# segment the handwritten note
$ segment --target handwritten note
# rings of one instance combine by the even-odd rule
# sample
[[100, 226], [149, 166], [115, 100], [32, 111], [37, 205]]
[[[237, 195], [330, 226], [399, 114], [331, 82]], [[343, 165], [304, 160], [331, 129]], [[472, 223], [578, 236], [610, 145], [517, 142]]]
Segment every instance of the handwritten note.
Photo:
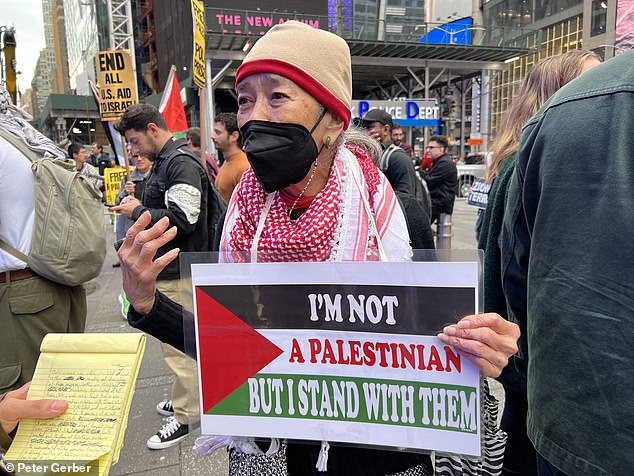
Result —
[[111, 465], [117, 462], [122, 444], [137, 375], [145, 346], [145, 334], [48, 334], [42, 343], [40, 356], [27, 399], [51, 398], [68, 400], [69, 404], [67, 411], [59, 417], [51, 420], [23, 419], [18, 428], [18, 432], [6, 457], [8, 461], [58, 461], [87, 463], [98, 462], [99, 470], [93, 474], [107, 475]]

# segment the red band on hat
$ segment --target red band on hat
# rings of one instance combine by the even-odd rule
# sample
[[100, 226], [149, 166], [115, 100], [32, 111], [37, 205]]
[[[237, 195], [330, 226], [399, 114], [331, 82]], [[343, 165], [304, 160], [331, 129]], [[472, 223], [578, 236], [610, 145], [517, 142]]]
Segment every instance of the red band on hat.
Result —
[[254, 74], [277, 74], [293, 81], [313, 97], [335, 115], [344, 121], [344, 130], [347, 129], [351, 118], [351, 109], [314, 78], [300, 68], [292, 64], [280, 60], [272, 59], [258, 59], [244, 63], [238, 68], [236, 76], [236, 85], [245, 78]]

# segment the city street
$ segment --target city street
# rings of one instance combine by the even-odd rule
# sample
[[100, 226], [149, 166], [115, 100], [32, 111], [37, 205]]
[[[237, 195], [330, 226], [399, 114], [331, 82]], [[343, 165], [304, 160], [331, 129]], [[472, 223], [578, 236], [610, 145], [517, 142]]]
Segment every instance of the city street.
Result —
[[[170, 448], [162, 450], [149, 450], [146, 446], [147, 439], [159, 430], [164, 421], [155, 408], [158, 402], [169, 398], [173, 377], [163, 361], [162, 354], [158, 341], [152, 337], [148, 337], [145, 354], [137, 382], [124, 442], [118, 464], [114, 465], [110, 474], [115, 475], [151, 475], [155, 476], [196, 475], [227, 475], [227, 453], [221, 450], [209, 457], [198, 458], [191, 455], [191, 449], [195, 440], [195, 434], [188, 437], [180, 443]], [[108, 255], [100, 276], [86, 285], [88, 296], [88, 315], [87, 332], [136, 332], [126, 323], [121, 315], [118, 297], [120, 292], [121, 276], [120, 269], [111, 267], [118, 260], [113, 248], [109, 246]], [[457, 199], [453, 217], [452, 249], [475, 249], [474, 226], [477, 214], [475, 209], [466, 205], [464, 199]], [[113, 226], [107, 225], [108, 243], [114, 242]], [[107, 215], [106, 224], [110, 223]]]
[[[424, 447], [441, 473], [462, 471], [442, 464], [444, 453], [483, 456], [462, 464], [472, 470], [535, 473], [534, 465], [568, 474], [630, 474], [634, 453], [628, 450], [634, 410], [618, 396], [634, 385], [631, 314], [634, 291], [627, 266], [634, 256], [627, 244], [634, 192], [630, 163], [634, 144], [630, 112], [634, 96], [634, 0], [473, 1], [281, 0], [142, 0], [0, 0], [0, 249], [0, 304], [6, 349], [0, 358], [6, 388], [33, 376], [33, 348], [23, 343], [23, 335], [51, 331], [67, 313], [61, 333], [77, 329], [66, 285], [47, 292], [38, 276], [86, 289], [88, 342], [115, 333], [121, 341], [146, 341], [143, 357], [135, 353], [134, 389], [125, 386], [127, 422], [92, 414], [117, 395], [84, 389], [91, 406], [71, 403], [80, 420], [93, 422], [87, 432], [64, 420], [54, 438], [38, 438], [24, 447], [31, 452], [53, 439], [67, 446], [69, 459], [99, 439], [97, 423], [120, 423], [108, 475], [222, 476], [267, 471], [223, 449], [202, 458], [191, 455], [201, 427], [170, 418], [172, 393], [179, 419], [198, 420], [198, 396], [204, 404], [202, 421], [208, 448], [227, 442], [238, 451], [257, 453], [249, 441], [236, 441], [236, 432], [310, 441], [352, 442], [360, 448], [323, 447], [288, 449], [288, 468], [293, 474], [412, 473], [406, 451]], [[197, 393], [194, 361], [129, 325], [122, 303], [122, 274], [115, 248], [115, 213], [133, 217], [140, 207], [170, 218], [174, 239], [166, 248], [188, 253], [162, 270], [162, 290], [191, 310], [192, 281], [199, 310], [197, 323], [185, 313], [185, 348], [198, 350], [203, 386]], [[502, 277], [497, 245], [478, 251], [475, 224], [483, 216], [462, 197], [431, 231], [437, 249], [408, 251], [408, 229], [415, 247], [431, 246], [432, 237], [415, 216], [394, 216], [395, 197], [375, 193], [382, 188], [360, 148], [368, 152], [405, 205], [423, 190], [407, 173], [414, 159], [434, 197], [436, 214], [450, 209], [455, 193], [481, 205], [489, 197], [521, 196], [521, 210], [490, 202], [489, 231], [497, 238], [497, 217], [508, 232]], [[505, 408], [505, 389], [493, 377], [514, 350], [517, 327], [483, 311], [495, 309], [521, 324], [520, 352], [526, 360], [530, 349], [530, 428], [526, 429], [526, 398], [508, 391], [504, 433], [499, 428]], [[189, 264], [212, 261], [218, 254], [192, 252], [219, 241], [213, 230], [224, 215], [228, 232], [223, 248], [231, 257], [252, 252], [283, 263], [195, 267]], [[144, 326], [162, 339], [180, 341], [181, 317], [164, 301]], [[327, 258], [351, 260], [377, 255], [399, 263], [309, 265]], [[83, 381], [91, 362], [83, 361], [80, 375], [65, 375], [65, 380]], [[239, 197], [227, 211], [219, 202], [235, 192]], [[586, 236], [582, 252], [565, 238]], [[69, 391], [65, 384], [47, 386], [48, 392]], [[581, 185], [587, 206], [582, 208], [575, 186]], [[487, 382], [493, 398], [478, 399]], [[498, 429], [488, 427], [497, 409]], [[218, 190], [204, 186], [208, 174]], [[108, 390], [118, 387], [108, 373]], [[375, 251], [379, 229], [385, 238]], [[2, 406], [11, 421], [11, 403]], [[401, 450], [380, 453], [379, 446]]]

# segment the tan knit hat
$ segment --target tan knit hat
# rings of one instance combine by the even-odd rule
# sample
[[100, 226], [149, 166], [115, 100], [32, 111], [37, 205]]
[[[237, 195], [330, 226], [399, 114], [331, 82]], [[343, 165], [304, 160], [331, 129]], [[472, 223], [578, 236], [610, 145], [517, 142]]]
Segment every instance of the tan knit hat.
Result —
[[338, 117], [343, 120], [347, 129], [351, 116], [351, 103], [352, 89], [350, 52], [347, 43], [341, 37], [323, 30], [316, 29], [298, 21], [289, 21], [272, 28], [260, 39], [254, 45], [237, 71], [236, 85], [249, 75], [267, 73], [277, 74], [292, 80]]

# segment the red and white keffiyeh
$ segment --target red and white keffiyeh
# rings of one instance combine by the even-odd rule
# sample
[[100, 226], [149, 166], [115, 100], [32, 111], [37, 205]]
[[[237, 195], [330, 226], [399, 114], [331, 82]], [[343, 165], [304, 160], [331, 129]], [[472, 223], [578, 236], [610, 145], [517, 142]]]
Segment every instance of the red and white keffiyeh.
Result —
[[220, 249], [222, 261], [248, 261], [262, 214], [266, 214], [257, 246], [258, 261], [280, 262], [307, 261], [362, 261], [379, 259], [377, 237], [367, 213], [361, 193], [354, 176], [355, 170], [365, 198], [371, 209], [380, 240], [390, 262], [411, 258], [411, 250], [405, 218], [392, 189], [384, 175], [379, 172], [365, 151], [355, 146], [344, 146], [338, 150], [326, 184], [315, 197], [306, 211], [293, 223], [288, 216], [285, 202], [276, 191], [271, 199], [270, 206], [266, 211], [267, 195], [251, 169], [246, 170], [229, 202]]

